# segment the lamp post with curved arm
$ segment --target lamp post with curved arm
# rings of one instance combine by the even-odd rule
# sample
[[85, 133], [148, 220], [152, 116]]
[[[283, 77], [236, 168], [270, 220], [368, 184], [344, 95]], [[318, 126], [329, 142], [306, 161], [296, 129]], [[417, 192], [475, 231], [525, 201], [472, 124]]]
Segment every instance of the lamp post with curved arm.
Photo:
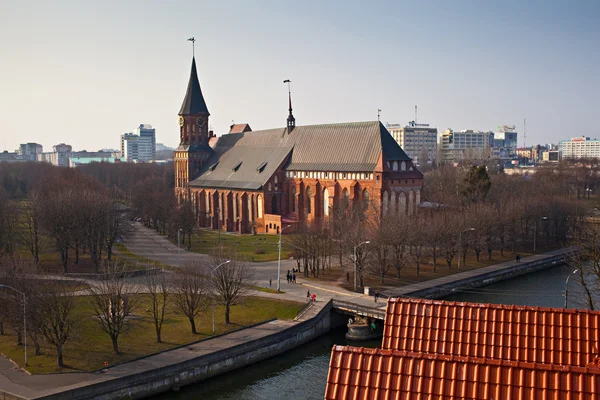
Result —
[[357, 244], [359, 245], [354, 246], [354, 292], [356, 292], [357, 288], [357, 248], [364, 244], [368, 244], [371, 242], [369, 241], [364, 241], [364, 242]]
[[580, 271], [578, 270], [580, 269], [575, 269], [573, 272], [568, 275], [565, 284], [565, 301], [564, 308], [567, 308], [568, 300], [568, 285], [570, 277], [574, 274]]
[[0, 288], [7, 288], [12, 290], [22, 295], [23, 297], [23, 320], [24, 328], [23, 332], [24, 348], [24, 358], [25, 366], [29, 365], [28, 364], [27, 343], [26, 317], [26, 296], [24, 292], [22, 292], [11, 286], [3, 284], [0, 284]]
[[[215, 298], [214, 291], [213, 289], [212, 296], [212, 328], [213, 336], [215, 333]], [[211, 284], [215, 285], [214, 284], [214, 277], [213, 275], [215, 271], [223, 265], [227, 264], [231, 262], [231, 260], [228, 260], [218, 265], [213, 269], [211, 269]]]

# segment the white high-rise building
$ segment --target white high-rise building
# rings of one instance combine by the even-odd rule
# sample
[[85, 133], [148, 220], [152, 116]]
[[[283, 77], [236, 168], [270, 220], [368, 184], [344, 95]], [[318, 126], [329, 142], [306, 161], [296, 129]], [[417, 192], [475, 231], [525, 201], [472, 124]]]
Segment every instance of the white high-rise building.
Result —
[[142, 124], [132, 133], [126, 133], [121, 135], [121, 150], [122, 156], [129, 162], [146, 162], [155, 160], [156, 154], [156, 141], [155, 130], [150, 124]]
[[386, 127], [392, 136], [407, 154], [418, 165], [423, 165], [436, 159], [437, 151], [438, 133], [437, 128], [431, 127], [427, 124], [418, 124], [411, 120], [405, 127], [398, 124], [387, 124]]
[[583, 136], [581, 137], [575, 137], [570, 140], [564, 140], [559, 142], [559, 153], [561, 159], [584, 159], [589, 158], [600, 159], [600, 140], [596, 139], [591, 139], [588, 137]]

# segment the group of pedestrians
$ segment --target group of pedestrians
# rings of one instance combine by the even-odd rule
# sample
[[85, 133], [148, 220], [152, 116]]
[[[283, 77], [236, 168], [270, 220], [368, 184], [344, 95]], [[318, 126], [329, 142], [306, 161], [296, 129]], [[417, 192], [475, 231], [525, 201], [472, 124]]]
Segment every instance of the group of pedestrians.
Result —
[[290, 283], [296, 283], [296, 274], [289, 271], [288, 269], [287, 274], [287, 282]]

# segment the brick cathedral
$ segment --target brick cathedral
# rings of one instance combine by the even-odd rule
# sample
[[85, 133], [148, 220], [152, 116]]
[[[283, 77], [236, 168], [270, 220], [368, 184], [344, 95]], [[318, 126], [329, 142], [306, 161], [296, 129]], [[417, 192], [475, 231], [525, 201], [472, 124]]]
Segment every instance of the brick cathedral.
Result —
[[423, 175], [379, 121], [297, 126], [292, 111], [291, 95], [289, 99], [289, 112], [285, 127], [253, 132], [248, 124], [232, 125], [229, 133], [217, 137], [209, 129], [209, 113], [198, 79], [195, 59], [193, 59], [188, 86], [179, 114], [180, 143], [175, 152], [175, 190], [179, 198], [190, 196], [200, 224], [210, 228], [242, 233], [279, 233], [281, 228], [290, 225], [297, 227], [306, 223], [326, 223], [337, 207], [356, 204], [369, 204], [383, 214], [397, 213], [410, 214], [416, 211], [416, 206], [420, 203]]

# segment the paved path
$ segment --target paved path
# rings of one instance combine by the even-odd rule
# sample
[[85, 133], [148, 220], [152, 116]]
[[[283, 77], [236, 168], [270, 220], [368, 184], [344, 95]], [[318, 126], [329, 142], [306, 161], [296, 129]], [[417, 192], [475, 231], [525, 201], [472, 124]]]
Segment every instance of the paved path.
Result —
[[519, 265], [523, 265], [532, 262], [547, 259], [573, 251], [573, 248], [565, 248], [541, 254], [538, 254], [522, 258], [520, 262], [512, 261], [508, 261], [484, 267], [458, 273], [426, 281], [400, 287], [387, 290], [383, 293], [390, 297], [411, 297], [412, 294], [438, 286], [446, 286], [467, 279], [513, 267]]
[[[183, 249], [178, 252], [177, 246], [173, 244], [165, 237], [139, 223], [132, 224], [135, 229], [125, 244], [131, 252], [148, 259], [178, 267], [189, 261], [196, 260], [210, 261], [210, 256], [187, 251]], [[281, 290], [286, 293], [278, 294], [272, 294], [258, 291], [253, 293], [260, 296], [304, 302], [308, 291], [316, 294], [318, 300], [328, 300], [332, 298], [355, 302], [362, 305], [376, 306], [372, 297], [352, 292], [337, 286], [328, 286], [303, 278], [301, 274], [297, 274], [297, 283], [287, 283], [286, 276], [287, 271], [297, 267], [296, 260], [281, 260]], [[269, 278], [272, 280], [272, 288], [277, 289], [277, 261], [251, 263], [253, 264], [255, 284], [262, 287], [268, 287]], [[384, 303], [380, 302], [379, 307], [385, 307]]]
[[4, 357], [0, 357], [0, 390], [15, 395], [25, 398], [34, 398], [57, 393], [74, 388], [107, 381], [113, 379], [159, 368], [178, 363], [229, 348], [233, 346], [280, 332], [299, 323], [312, 318], [328, 303], [318, 302], [313, 304], [297, 321], [289, 321], [277, 320], [210, 339], [205, 340], [151, 356], [109, 368], [104, 372], [76, 373], [36, 375], [30, 375], [24, 372]]

